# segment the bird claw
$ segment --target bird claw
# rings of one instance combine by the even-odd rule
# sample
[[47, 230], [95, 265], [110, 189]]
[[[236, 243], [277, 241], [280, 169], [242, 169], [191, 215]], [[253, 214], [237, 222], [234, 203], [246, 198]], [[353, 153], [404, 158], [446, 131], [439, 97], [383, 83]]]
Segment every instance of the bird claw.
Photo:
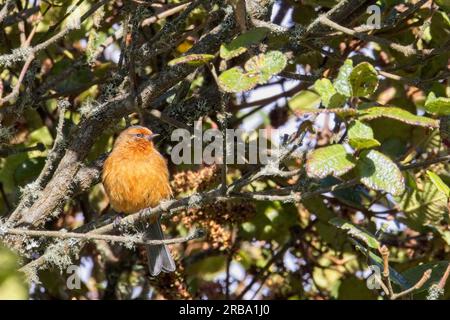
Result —
[[121, 215], [118, 215], [114, 218], [113, 223], [113, 228], [119, 230], [121, 226], [121, 222], [123, 218]]

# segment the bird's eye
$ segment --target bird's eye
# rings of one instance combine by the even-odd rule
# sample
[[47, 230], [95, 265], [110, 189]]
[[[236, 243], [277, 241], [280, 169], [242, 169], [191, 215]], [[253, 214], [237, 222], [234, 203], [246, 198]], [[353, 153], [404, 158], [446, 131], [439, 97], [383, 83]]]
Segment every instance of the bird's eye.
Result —
[[145, 136], [141, 133], [134, 135], [139, 138], [143, 138]]

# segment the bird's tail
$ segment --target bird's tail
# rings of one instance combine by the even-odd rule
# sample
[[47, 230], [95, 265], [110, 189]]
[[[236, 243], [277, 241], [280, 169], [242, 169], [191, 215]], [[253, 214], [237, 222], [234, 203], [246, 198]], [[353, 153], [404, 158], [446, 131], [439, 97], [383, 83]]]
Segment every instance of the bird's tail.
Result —
[[[160, 245], [156, 245], [146, 246], [147, 253], [148, 257], [148, 261], [149, 271], [151, 276], [155, 276], [159, 275], [161, 271], [166, 272], [166, 273], [175, 271], [176, 267], [167, 245], [164, 244]], [[146, 239], [151, 240], [163, 240], [164, 238], [159, 218], [155, 223], [150, 223], [145, 235]]]

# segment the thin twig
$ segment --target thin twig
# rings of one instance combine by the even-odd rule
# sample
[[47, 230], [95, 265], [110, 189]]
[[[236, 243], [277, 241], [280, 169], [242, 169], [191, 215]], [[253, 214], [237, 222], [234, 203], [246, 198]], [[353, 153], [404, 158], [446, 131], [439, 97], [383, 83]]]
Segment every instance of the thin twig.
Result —
[[412, 163], [414, 164], [402, 165], [400, 164], [399, 166], [401, 170], [406, 170], [420, 168], [427, 167], [430, 165], [437, 163], [445, 162], [450, 161], [450, 155], [444, 155], [432, 159], [426, 160], [420, 162]]
[[383, 261], [383, 270], [382, 277], [383, 275], [383, 280], [388, 290], [388, 294], [391, 298], [394, 294], [390, 277], [389, 262], [389, 257], [390, 253], [388, 248], [386, 248], [388, 247], [384, 245], [378, 249], [382, 257]]
[[130, 243], [142, 245], [150, 245], [173, 244], [186, 242], [203, 237], [205, 232], [201, 229], [196, 229], [187, 236], [163, 240], [143, 240], [141, 236], [130, 235], [122, 236], [109, 235], [86, 233], [80, 233], [60, 231], [34, 230], [15, 228], [6, 228], [1, 230], [2, 234], [21, 235], [32, 237], [44, 237], [64, 239], [80, 239], [89, 241], [102, 240], [112, 242]]
[[147, 26], [156, 22], [160, 20], [164, 19], [181, 11], [182, 11], [190, 5], [190, 2], [188, 2], [169, 9], [165, 11], [150, 17], [143, 20], [141, 24], [141, 27]]
[[41, 143], [37, 143], [36, 145], [30, 147], [18, 148], [10, 148], [0, 149], [0, 157], [5, 157], [16, 154], [33, 151], [44, 151], [45, 149], [45, 145]]
[[440, 280], [438, 284], [438, 286], [440, 289], [444, 289], [445, 286], [448, 279], [450, 275], [450, 263], [449, 263], [444, 274]]
[[236, 300], [241, 300], [244, 296], [253, 286], [260, 278], [264, 280], [266, 279], [267, 275], [266, 273], [273, 264], [284, 256], [285, 252], [291, 247], [292, 243], [292, 241], [288, 241], [279, 249], [277, 253], [273, 255], [260, 272], [259, 272], [254, 276], [252, 280], [240, 293], [237, 297]]
[[368, 35], [364, 33], [357, 32], [353, 30], [340, 25], [332, 21], [325, 16], [320, 16], [320, 22], [325, 25], [334, 29], [342, 32], [348, 35], [350, 35], [359, 39], [368, 42], [375, 42], [380, 44], [385, 45], [401, 53], [407, 57], [413, 55], [424, 54], [428, 54], [432, 52], [432, 50], [425, 49], [421, 52], [417, 50], [410, 46], [404, 46], [386, 39], [382, 38], [376, 36]]
[[20, 91], [20, 87], [31, 64], [34, 59], [34, 54], [30, 54], [32, 55], [29, 55], [19, 75], [17, 82], [12, 91], [12, 92], [3, 98], [0, 98], [0, 106], [1, 106], [5, 103], [17, 98], [19, 95]]
[[420, 289], [430, 278], [431, 277], [432, 269], [427, 269], [423, 274], [421, 278], [415, 285], [410, 288], [399, 293], [395, 294], [390, 297], [391, 300], [395, 300], [399, 298], [409, 294], [416, 290]]
[[14, 4], [12, 0], [7, 0], [6, 2], [0, 11], [0, 24], [1, 24], [7, 15], [14, 5]]

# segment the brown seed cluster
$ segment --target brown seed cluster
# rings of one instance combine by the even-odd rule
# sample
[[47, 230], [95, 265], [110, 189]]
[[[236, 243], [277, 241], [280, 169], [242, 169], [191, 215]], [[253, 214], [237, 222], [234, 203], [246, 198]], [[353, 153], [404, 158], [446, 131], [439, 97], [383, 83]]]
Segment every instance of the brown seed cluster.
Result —
[[188, 290], [185, 278], [184, 269], [181, 265], [177, 264], [176, 272], [166, 273], [161, 273], [156, 280], [151, 282], [152, 287], [153, 286], [160, 296], [159, 298], [170, 300], [177, 299], [181, 299], [185, 300], [192, 299], [192, 295]]
[[191, 192], [200, 192], [205, 190], [215, 183], [219, 182], [218, 166], [216, 165], [202, 167], [202, 168], [197, 171], [187, 170], [189, 171], [183, 171], [175, 174], [171, 182], [171, 186], [174, 194], [177, 195], [182, 193]]
[[181, 223], [189, 228], [196, 224], [207, 231], [206, 240], [213, 248], [224, 250], [228, 249], [231, 245], [231, 241], [232, 233], [230, 227], [232, 225], [237, 225], [244, 221], [248, 220], [255, 214], [255, 206], [252, 202], [232, 201], [227, 202], [220, 202], [207, 205], [199, 209], [189, 209], [181, 213], [173, 218], [175, 223]]

